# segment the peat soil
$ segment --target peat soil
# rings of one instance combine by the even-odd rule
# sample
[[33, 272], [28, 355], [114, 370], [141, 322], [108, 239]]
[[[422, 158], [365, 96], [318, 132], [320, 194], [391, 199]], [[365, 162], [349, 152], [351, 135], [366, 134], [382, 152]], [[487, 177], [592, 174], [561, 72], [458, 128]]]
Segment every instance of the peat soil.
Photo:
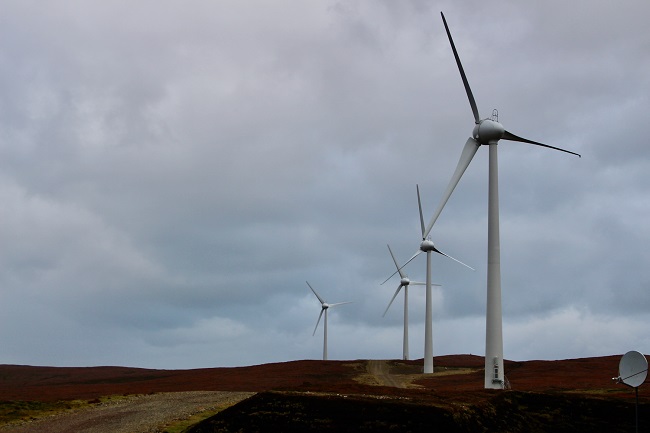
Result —
[[[536, 432], [572, 433], [579, 432], [634, 432], [634, 407], [630, 402], [577, 395], [507, 391], [492, 394], [479, 404], [468, 405], [406, 398], [380, 398], [369, 396], [319, 395], [285, 392], [262, 392], [187, 429], [188, 433], [265, 432], [301, 433], [306, 432], [398, 432], [429, 433], [433, 431], [451, 433], [499, 432], [503, 433]], [[640, 407], [640, 425], [650, 426], [650, 403], [644, 402]]]
[[[258, 394], [195, 426], [193, 432], [332, 431], [417, 431], [480, 432], [606, 431], [611, 432], [634, 431], [635, 391], [617, 384], [610, 378], [617, 376], [620, 355], [553, 361], [506, 361], [505, 370], [511, 391], [483, 390], [483, 357], [469, 355], [448, 355], [434, 358], [436, 374], [422, 375], [422, 361], [386, 361], [390, 374], [400, 378], [395, 383], [408, 384], [404, 387], [386, 386], [362, 379], [368, 376], [369, 361], [363, 360], [341, 361], [305, 360], [245, 367], [184, 370], [159, 370], [117, 367], [43, 367], [0, 365], [0, 401], [54, 401], [84, 399], [91, 400], [103, 396], [189, 391], [252, 391]], [[646, 432], [650, 426], [650, 391], [641, 386], [639, 390], [639, 423]]]

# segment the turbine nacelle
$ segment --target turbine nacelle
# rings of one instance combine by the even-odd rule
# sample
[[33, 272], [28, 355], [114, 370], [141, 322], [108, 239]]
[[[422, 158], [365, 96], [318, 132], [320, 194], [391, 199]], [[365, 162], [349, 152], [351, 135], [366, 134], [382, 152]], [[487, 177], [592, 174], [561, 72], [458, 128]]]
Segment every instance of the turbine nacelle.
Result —
[[505, 135], [505, 128], [497, 121], [490, 119], [484, 119], [479, 121], [475, 126], [472, 133], [473, 138], [480, 144], [483, 145], [495, 144]]
[[433, 242], [429, 239], [426, 239], [421, 242], [420, 246], [420, 250], [423, 252], [435, 252], [440, 253], [440, 252], [435, 246]]
[[400, 286], [409, 286], [410, 284], [410, 279], [407, 277], [402, 277], [400, 281]]
[[325, 310], [329, 308], [331, 306], [327, 303], [323, 303], [322, 306], [322, 310]]

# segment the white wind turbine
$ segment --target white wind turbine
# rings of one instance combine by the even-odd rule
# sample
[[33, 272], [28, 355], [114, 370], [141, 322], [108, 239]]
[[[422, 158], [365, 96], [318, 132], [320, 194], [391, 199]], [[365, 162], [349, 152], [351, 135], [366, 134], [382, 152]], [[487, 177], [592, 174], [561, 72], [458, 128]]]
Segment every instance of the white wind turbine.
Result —
[[487, 296], [486, 323], [485, 384], [485, 388], [504, 388], [501, 293], [500, 256], [499, 224], [497, 145], [501, 139], [526, 143], [544, 147], [580, 156], [574, 152], [551, 146], [517, 136], [506, 130], [498, 121], [495, 109], [492, 119], [481, 119], [475, 101], [445, 18], [441, 11], [442, 18], [446, 31], [474, 117], [475, 123], [472, 134], [465, 143], [460, 159], [441, 201], [439, 207], [424, 231], [425, 235], [429, 233], [457, 184], [480, 146], [485, 145], [489, 146], [488, 239]]
[[328, 345], [327, 341], [328, 329], [327, 325], [328, 323], [328, 309], [335, 306], [352, 303], [350, 302], [344, 302], [329, 304], [325, 302], [323, 298], [319, 295], [311, 285], [307, 281], [307, 284], [311, 290], [321, 303], [321, 311], [319, 315], [317, 323], [315, 327], [312, 335], [314, 335], [320, 322], [321, 318], [324, 314], [324, 332], [323, 355], [323, 360], [328, 360]]
[[[382, 316], [383, 317], [385, 316], [388, 310], [396, 298], [402, 288], [404, 288], [404, 308], [403, 343], [403, 360], [409, 360], [409, 350], [408, 346], [409, 342], [408, 329], [408, 289], [410, 285], [425, 285], [427, 283], [411, 281], [399, 265], [389, 245], [387, 245], [392, 258], [401, 278], [400, 283]], [[433, 284], [431, 285], [441, 286], [437, 284]]]
[[433, 349], [432, 318], [431, 263], [431, 253], [434, 252], [449, 258], [473, 270], [474, 269], [460, 261], [440, 251], [433, 243], [428, 236], [430, 229], [425, 233], [425, 229], [419, 190], [419, 186], [416, 185], [417, 194], [422, 237], [419, 249], [407, 262], [383, 282], [382, 285], [391, 278], [416, 257], [424, 251], [426, 254], [426, 283], [425, 316], [425, 333], [424, 356], [424, 365], [423, 372], [426, 374], [433, 373]]

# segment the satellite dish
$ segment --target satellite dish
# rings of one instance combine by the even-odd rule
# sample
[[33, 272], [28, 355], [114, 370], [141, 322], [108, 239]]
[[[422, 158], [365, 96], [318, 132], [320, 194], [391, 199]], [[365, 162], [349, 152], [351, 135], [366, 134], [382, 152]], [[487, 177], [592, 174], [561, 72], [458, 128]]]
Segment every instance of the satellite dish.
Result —
[[648, 366], [648, 362], [644, 355], [636, 351], [628, 351], [621, 359], [619, 365], [619, 380], [626, 385], [636, 388], [643, 384], [647, 376]]

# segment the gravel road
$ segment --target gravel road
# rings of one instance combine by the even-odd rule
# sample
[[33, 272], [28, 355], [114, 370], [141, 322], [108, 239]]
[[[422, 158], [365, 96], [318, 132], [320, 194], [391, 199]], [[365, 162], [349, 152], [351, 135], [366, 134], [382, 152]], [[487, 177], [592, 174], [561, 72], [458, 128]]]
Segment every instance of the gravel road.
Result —
[[0, 432], [21, 433], [145, 433], [157, 433], [164, 432], [164, 426], [173, 421], [185, 419], [196, 413], [216, 407], [234, 404], [254, 394], [242, 392], [174, 392], [129, 397], [76, 410], [17, 425], [0, 427]]
[[367, 369], [368, 373], [374, 376], [379, 385], [394, 387], [399, 388], [404, 388], [407, 386], [395, 376], [389, 373], [389, 367], [387, 362], [383, 360], [369, 360], [367, 364]]

